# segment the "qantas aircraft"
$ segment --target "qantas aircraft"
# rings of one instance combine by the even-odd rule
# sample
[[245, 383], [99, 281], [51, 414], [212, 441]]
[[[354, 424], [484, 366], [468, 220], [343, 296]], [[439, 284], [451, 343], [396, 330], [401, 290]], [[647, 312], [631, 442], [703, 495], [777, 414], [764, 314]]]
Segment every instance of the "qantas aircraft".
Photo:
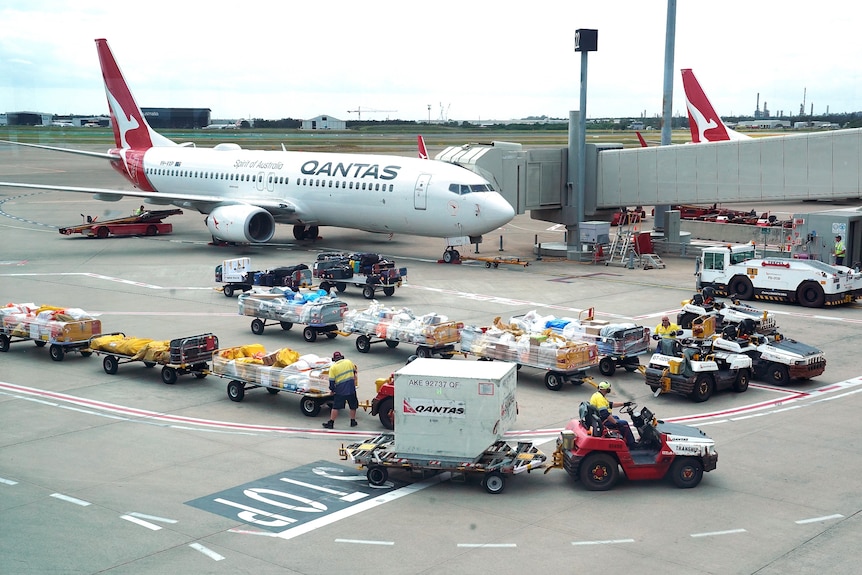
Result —
[[711, 142], [750, 139], [749, 136], [739, 133], [727, 127], [715, 111], [696, 78], [691, 69], [682, 69], [681, 71], [689, 119], [692, 143]]
[[0, 186], [44, 189], [95, 194], [97, 200], [118, 201], [124, 196], [143, 198], [149, 203], [194, 209], [207, 215], [206, 225], [215, 242], [262, 243], [272, 240], [276, 223], [292, 225], [295, 239], [316, 239], [320, 226], [333, 226], [390, 234], [398, 233], [450, 239], [444, 261], [458, 257], [451, 247], [456, 238], [476, 238], [509, 222], [515, 215], [512, 207], [485, 178], [459, 165], [433, 160], [395, 156], [305, 152], [243, 150], [235, 143], [223, 143], [209, 149], [177, 144], [151, 129], [136, 103], [104, 38], [96, 41], [116, 145], [106, 154], [41, 145], [6, 142], [18, 145], [102, 157], [135, 186], [135, 191], [1, 182]]

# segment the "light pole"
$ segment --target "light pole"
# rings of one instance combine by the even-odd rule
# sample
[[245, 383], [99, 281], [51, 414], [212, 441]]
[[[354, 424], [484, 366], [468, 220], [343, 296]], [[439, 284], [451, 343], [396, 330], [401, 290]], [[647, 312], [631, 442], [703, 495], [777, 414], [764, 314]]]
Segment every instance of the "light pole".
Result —
[[[580, 229], [580, 222], [584, 220], [584, 203], [586, 172], [586, 116], [588, 52], [597, 51], [597, 29], [577, 29], [575, 35], [575, 52], [581, 52], [580, 89], [580, 104], [577, 139], [577, 177], [576, 198], [574, 214], [570, 213], [566, 220], [569, 237], [575, 241], [579, 260], [582, 256], [582, 247]], [[571, 176], [572, 164], [572, 150], [569, 149], [569, 173]], [[571, 197], [568, 202], [570, 210], [572, 206]], [[567, 255], [568, 259], [572, 258]]]

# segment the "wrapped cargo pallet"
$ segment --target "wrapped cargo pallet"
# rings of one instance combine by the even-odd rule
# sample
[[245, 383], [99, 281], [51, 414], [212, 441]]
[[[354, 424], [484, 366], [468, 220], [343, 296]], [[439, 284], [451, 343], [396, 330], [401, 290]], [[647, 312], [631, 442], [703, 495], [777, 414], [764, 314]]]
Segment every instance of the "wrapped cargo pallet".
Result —
[[325, 396], [330, 394], [328, 372], [331, 360], [311, 354], [302, 355], [289, 348], [283, 348], [268, 354], [263, 346], [255, 344], [218, 350], [212, 357], [212, 372], [223, 377], [232, 378], [263, 387], [288, 391], [294, 393]]
[[376, 302], [364, 310], [349, 310], [344, 317], [344, 329], [349, 332], [375, 336], [381, 339], [434, 347], [455, 343], [459, 340], [463, 323], [451, 321], [444, 315], [432, 312], [418, 317], [409, 308], [387, 308]]
[[346, 303], [322, 290], [311, 292], [295, 292], [288, 290], [275, 289], [267, 293], [242, 293], [238, 299], [239, 314], [286, 322], [311, 325], [327, 325], [341, 322], [347, 308]]
[[64, 344], [68, 343], [85, 342], [95, 335], [101, 334], [101, 322], [92, 315], [78, 308], [62, 308], [51, 306], [35, 306], [31, 304], [10, 304], [2, 309], [2, 318], [3, 332], [10, 336], [25, 338], [39, 341]]

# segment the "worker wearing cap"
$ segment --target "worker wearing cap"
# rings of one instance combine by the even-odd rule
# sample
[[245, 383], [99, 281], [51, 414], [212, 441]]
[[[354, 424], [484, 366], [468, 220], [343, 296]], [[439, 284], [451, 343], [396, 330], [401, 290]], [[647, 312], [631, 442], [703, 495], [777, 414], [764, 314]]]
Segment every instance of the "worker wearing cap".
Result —
[[846, 252], [846, 248], [844, 243], [842, 240], [842, 236], [839, 235], [835, 237], [834, 251], [835, 259], [835, 265], [843, 265]]
[[358, 405], [358, 400], [356, 392], [357, 380], [357, 368], [353, 362], [345, 358], [340, 351], [335, 351], [332, 356], [332, 363], [329, 369], [329, 388], [334, 394], [329, 422], [321, 424], [324, 428], [333, 429], [339, 410], [344, 408], [346, 404], [350, 409], [350, 427], [357, 427], [356, 412]]
[[602, 425], [619, 431], [625, 440], [630, 449], [635, 447], [636, 443], [628, 422], [612, 414], [613, 407], [629, 407], [633, 402], [616, 402], [610, 401], [605, 397], [611, 390], [611, 385], [608, 381], [603, 381], [598, 384], [597, 390], [590, 399], [590, 404], [594, 406], [599, 412], [599, 416], [602, 421]]

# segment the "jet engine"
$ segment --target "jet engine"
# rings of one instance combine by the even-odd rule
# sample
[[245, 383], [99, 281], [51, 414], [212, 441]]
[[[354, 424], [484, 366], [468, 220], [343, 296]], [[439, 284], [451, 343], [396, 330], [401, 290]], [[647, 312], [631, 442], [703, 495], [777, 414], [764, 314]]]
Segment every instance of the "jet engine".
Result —
[[213, 237], [218, 240], [241, 243], [266, 243], [273, 237], [275, 229], [275, 221], [271, 214], [262, 208], [245, 204], [238, 204], [217, 207], [206, 217], [206, 225]]

